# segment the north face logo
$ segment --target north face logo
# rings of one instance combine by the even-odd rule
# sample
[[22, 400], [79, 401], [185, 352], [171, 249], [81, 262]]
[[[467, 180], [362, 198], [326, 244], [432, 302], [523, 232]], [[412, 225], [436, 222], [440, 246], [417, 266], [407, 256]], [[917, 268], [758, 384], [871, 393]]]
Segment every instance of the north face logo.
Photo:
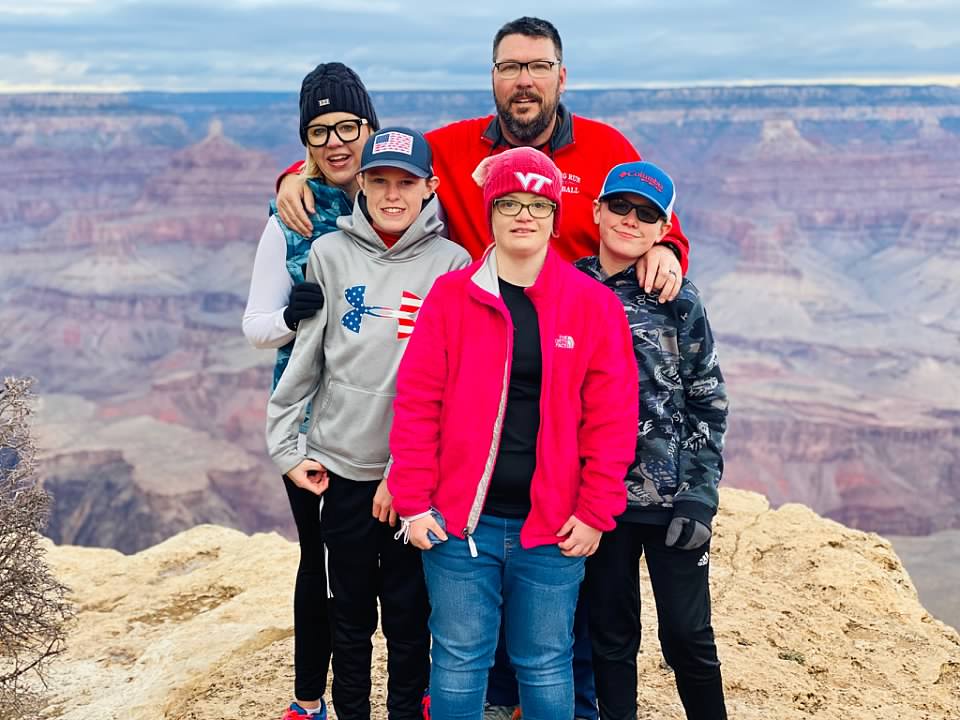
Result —
[[552, 179], [546, 177], [535, 172], [525, 173], [515, 172], [515, 175], [521, 184], [525, 191], [539, 193], [544, 184], [552, 184]]
[[555, 339], [555, 347], [558, 349], [567, 349], [571, 350], [575, 348], [575, 342], [572, 336], [566, 335], [558, 335]]

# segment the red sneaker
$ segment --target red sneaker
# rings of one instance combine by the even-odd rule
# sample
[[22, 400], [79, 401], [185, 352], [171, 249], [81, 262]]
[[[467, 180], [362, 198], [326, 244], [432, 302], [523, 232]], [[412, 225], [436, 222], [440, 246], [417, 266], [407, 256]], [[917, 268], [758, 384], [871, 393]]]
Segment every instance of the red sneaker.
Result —
[[291, 703], [282, 716], [280, 720], [327, 720], [328, 718], [325, 703], [321, 698], [321, 704], [318, 712], [310, 713], [295, 702]]

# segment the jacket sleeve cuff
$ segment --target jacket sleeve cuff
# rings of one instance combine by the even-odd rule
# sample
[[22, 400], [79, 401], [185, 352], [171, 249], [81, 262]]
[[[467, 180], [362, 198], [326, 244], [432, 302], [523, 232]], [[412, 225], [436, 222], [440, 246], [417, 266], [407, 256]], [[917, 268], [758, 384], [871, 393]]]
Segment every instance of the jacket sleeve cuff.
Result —
[[716, 509], [699, 502], [691, 501], [675, 501], [673, 513], [674, 516], [685, 517], [699, 522], [708, 527], [711, 526], [713, 518], [716, 513]]
[[295, 452], [293, 453], [285, 453], [273, 456], [274, 463], [280, 470], [283, 475], [287, 475], [291, 470], [295, 468], [306, 459]]
[[577, 519], [595, 529], [604, 532], [612, 531], [616, 526], [615, 518], [611, 515], [600, 515], [591, 511], [586, 505], [578, 505], [573, 514]]
[[671, 250], [676, 257], [678, 261], [682, 264], [683, 260], [682, 253], [678, 245], [673, 242], [668, 238], [665, 238], [662, 243], [664, 245]]

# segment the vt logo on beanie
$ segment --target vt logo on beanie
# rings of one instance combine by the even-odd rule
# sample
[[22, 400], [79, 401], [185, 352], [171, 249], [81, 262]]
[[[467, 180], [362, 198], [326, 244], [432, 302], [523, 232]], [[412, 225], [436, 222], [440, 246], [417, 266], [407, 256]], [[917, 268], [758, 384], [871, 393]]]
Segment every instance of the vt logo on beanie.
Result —
[[544, 184], [553, 184], [553, 180], [549, 178], [534, 172], [525, 173], [515, 172], [515, 175], [525, 191], [536, 193], [540, 192]]

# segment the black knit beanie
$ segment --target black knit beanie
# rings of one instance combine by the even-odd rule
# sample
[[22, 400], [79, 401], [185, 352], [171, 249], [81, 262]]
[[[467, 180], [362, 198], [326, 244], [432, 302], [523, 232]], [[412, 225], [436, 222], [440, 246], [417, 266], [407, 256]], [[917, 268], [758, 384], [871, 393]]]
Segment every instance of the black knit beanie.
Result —
[[302, 143], [306, 145], [306, 129], [309, 123], [319, 115], [331, 112], [348, 112], [368, 120], [371, 130], [377, 130], [379, 126], [371, 98], [359, 76], [350, 68], [339, 62], [321, 63], [303, 79], [299, 100], [300, 108], [300, 135]]

